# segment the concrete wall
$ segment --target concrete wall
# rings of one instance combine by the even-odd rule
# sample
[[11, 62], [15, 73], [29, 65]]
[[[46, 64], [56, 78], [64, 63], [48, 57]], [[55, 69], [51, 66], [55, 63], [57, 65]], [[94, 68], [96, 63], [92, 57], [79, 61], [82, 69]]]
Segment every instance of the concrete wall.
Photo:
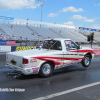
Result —
[[0, 52], [10, 52], [11, 50], [11, 46], [0, 46]]
[[2, 53], [4, 54], [0, 53], [0, 61], [6, 61], [6, 53]]

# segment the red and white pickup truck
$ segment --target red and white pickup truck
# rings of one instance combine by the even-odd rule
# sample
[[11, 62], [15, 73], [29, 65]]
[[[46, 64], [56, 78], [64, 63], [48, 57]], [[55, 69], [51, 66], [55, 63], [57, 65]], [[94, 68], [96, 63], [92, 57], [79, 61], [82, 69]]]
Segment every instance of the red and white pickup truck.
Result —
[[52, 75], [54, 70], [68, 66], [72, 64], [83, 63], [81, 64], [85, 67], [88, 67], [92, 61], [90, 60], [94, 58], [94, 53], [92, 49], [90, 48], [82, 47], [77, 45], [76, 43], [69, 39], [61, 38], [55, 38], [53, 39], [46, 39], [43, 44], [42, 48], [38, 49], [27, 50], [23, 51], [10, 52], [6, 54], [6, 59], [7, 65], [8, 67], [17, 71], [20, 71], [22, 74], [27, 75], [34, 74], [38, 74], [42, 77], [47, 77]]

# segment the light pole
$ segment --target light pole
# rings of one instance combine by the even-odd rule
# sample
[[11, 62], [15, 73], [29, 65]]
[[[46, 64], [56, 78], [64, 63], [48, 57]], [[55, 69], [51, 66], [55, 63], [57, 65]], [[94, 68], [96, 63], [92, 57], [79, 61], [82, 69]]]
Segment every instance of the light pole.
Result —
[[42, 21], [42, 8], [45, 4], [45, 2], [40, 0], [38, 0], [38, 3], [41, 8], [41, 23]]
[[27, 17], [27, 27], [28, 25], [28, 21], [29, 19]]

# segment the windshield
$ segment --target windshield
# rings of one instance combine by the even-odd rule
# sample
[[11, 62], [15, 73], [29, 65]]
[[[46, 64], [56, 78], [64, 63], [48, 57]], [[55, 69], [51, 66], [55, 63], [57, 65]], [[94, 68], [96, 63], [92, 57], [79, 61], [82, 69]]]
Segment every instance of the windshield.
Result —
[[77, 49], [77, 45], [72, 41], [71, 40], [67, 40], [65, 41], [66, 49], [69, 50]]
[[62, 50], [61, 43], [60, 41], [54, 40], [45, 40], [43, 44], [42, 48], [46, 49], [50, 49], [53, 50], [51, 49], [56, 50]]

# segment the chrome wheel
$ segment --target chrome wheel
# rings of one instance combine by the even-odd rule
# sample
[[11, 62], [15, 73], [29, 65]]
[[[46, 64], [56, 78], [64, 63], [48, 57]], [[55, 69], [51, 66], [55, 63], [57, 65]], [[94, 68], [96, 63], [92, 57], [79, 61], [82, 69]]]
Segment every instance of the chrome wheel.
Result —
[[83, 61], [82, 59], [82, 64], [84, 67], [88, 67], [89, 66], [91, 62], [91, 58], [90, 55], [85, 55]]
[[90, 61], [89, 57], [85, 57], [85, 64], [87, 67], [90, 63]]
[[50, 77], [53, 73], [54, 68], [52, 63], [48, 62], [45, 62], [45, 63], [41, 65], [39, 72], [39, 75], [42, 77]]
[[51, 68], [50, 64], [46, 63], [47, 64], [44, 64], [42, 68], [42, 72], [46, 75], [50, 74], [51, 70]]

